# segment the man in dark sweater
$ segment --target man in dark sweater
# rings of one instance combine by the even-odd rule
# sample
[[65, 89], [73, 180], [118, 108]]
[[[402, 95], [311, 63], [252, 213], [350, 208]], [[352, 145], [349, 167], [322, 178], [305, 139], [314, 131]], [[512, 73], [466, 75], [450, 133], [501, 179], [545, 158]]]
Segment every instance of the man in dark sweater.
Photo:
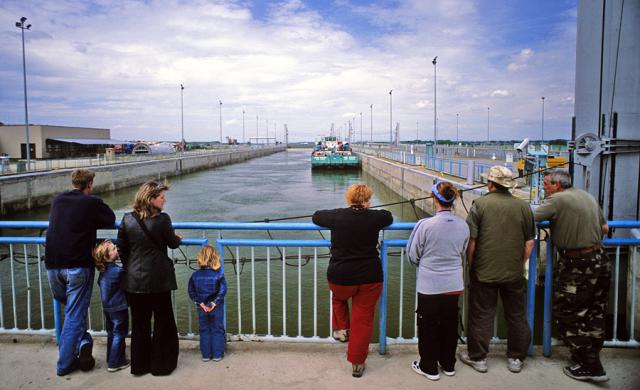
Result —
[[89, 170], [77, 169], [72, 172], [73, 189], [57, 195], [52, 202], [49, 218], [49, 225], [46, 238], [45, 261], [52, 294], [55, 300], [65, 306], [65, 318], [59, 341], [59, 356], [57, 364], [57, 375], [61, 376], [66, 375], [79, 368], [85, 371], [92, 369], [95, 363], [92, 353], [92, 340], [86, 329], [87, 312], [90, 303], [95, 271], [92, 256], [92, 250], [96, 242], [97, 229], [114, 227], [115, 213], [100, 199], [91, 195], [95, 173]]

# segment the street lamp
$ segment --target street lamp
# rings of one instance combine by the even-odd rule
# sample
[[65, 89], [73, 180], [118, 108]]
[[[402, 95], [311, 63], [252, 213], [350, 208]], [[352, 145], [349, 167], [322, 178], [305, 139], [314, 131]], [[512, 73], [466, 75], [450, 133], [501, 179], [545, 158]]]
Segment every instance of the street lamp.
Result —
[[456, 143], [459, 143], [459, 115], [457, 112], [456, 117]]
[[490, 127], [490, 107], [487, 107], [487, 143], [491, 142], [490, 141], [490, 135], [489, 131]]
[[360, 112], [360, 134], [361, 148], [363, 145], [363, 130], [362, 121], [363, 117], [362, 116], [362, 112]]
[[434, 148], [436, 144], [437, 146], [437, 91], [436, 84], [437, 64], [437, 60], [438, 56], [436, 56], [432, 61], [432, 63], [434, 67]]
[[390, 99], [390, 144], [393, 143], [393, 137], [392, 130], [393, 132], [392, 125], [392, 90], [389, 91]]
[[31, 167], [30, 160], [30, 151], [29, 128], [27, 96], [26, 71], [25, 49], [24, 30], [30, 30], [31, 24], [25, 25], [27, 18], [23, 16], [21, 17], [19, 22], [16, 22], [16, 27], [21, 29], [22, 37], [22, 46], [23, 68], [23, 74], [24, 96], [25, 116], [26, 138], [26, 153], [28, 171]]
[[258, 143], [259, 131], [259, 118], [256, 114], [256, 143]]
[[221, 100], [219, 100], [219, 116], [220, 140], [220, 144], [221, 146], [223, 142], [222, 141], [222, 104], [223, 104]]
[[243, 143], [246, 143], [245, 134], [245, 111], [244, 108], [242, 112], [243, 116]]
[[545, 96], [541, 97], [542, 103], [542, 116], [541, 133], [541, 140], [544, 141], [544, 108]]
[[372, 126], [373, 120], [373, 113], [372, 108], [373, 110], [373, 104], [370, 104], [370, 122], [371, 120], [370, 127], [370, 142], [372, 142], [372, 134], [373, 124]]
[[181, 92], [181, 138], [182, 148], [184, 148], [185, 139], [184, 138], [184, 124], [183, 105], [183, 94], [184, 88], [183, 84], [180, 84]]

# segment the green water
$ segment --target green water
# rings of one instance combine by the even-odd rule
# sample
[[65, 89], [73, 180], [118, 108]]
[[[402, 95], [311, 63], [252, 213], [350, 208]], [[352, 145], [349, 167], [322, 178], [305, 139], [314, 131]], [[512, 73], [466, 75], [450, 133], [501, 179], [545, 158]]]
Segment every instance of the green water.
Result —
[[[169, 179], [171, 188], [167, 195], [165, 210], [174, 221], [218, 221], [241, 222], [309, 215], [318, 209], [345, 207], [344, 194], [348, 186], [362, 181], [374, 189], [373, 205], [398, 202], [402, 199], [370, 175], [357, 171], [311, 171], [308, 150], [292, 150], [261, 158]], [[314, 336], [314, 312], [317, 317], [317, 335], [326, 337], [329, 332], [329, 296], [325, 276], [328, 259], [328, 248], [318, 248], [315, 263], [313, 249], [286, 248], [286, 264], [283, 277], [282, 249], [272, 248], [256, 248], [253, 253], [253, 262], [250, 248], [233, 248], [225, 250], [225, 271], [229, 288], [227, 299], [227, 329], [231, 333], [253, 333], [254, 317], [256, 334], [268, 333], [268, 307], [271, 303], [271, 335], [298, 335], [298, 311], [300, 307], [300, 335]], [[40, 312], [39, 274], [35, 249], [27, 247], [30, 256], [28, 268], [22, 262], [23, 246], [13, 246], [18, 261], [10, 262], [6, 260], [0, 262], [3, 327], [14, 327], [13, 303], [15, 299], [17, 326], [22, 329], [27, 327], [27, 301], [31, 295], [31, 328], [39, 329], [43, 317], [46, 329], [52, 327], [51, 299], [43, 265], [40, 271], [43, 283], [44, 318]], [[413, 336], [413, 307], [415, 299], [415, 271], [404, 265], [404, 293], [400, 294], [400, 257], [392, 257], [389, 266], [389, 311], [388, 334], [393, 337], [399, 335], [398, 322], [401, 295], [403, 308], [403, 337]], [[179, 287], [175, 294], [177, 320], [180, 333], [197, 332], [197, 322], [186, 292], [186, 285], [191, 272], [197, 248], [184, 248], [171, 254], [177, 260], [176, 271]], [[212, 244], [220, 234], [224, 237], [322, 239], [318, 231], [294, 232], [272, 232], [194, 231], [179, 231], [187, 237], [207, 237]], [[137, 187], [99, 194], [115, 211], [118, 219], [129, 210]], [[393, 213], [395, 221], [412, 222], [425, 215], [417, 214], [410, 205], [404, 204], [386, 208]], [[6, 220], [46, 220], [48, 212], [47, 208], [10, 215]], [[102, 329], [100, 299], [96, 286], [92, 302], [91, 315], [93, 329]], [[385, 238], [406, 238], [410, 232], [386, 232]], [[115, 237], [115, 231], [100, 231], [101, 237]], [[15, 293], [11, 290], [11, 265], [14, 269]], [[314, 295], [314, 264], [317, 276], [316, 295]], [[271, 281], [270, 301], [268, 297], [267, 274]], [[2, 231], [1, 235], [18, 235], [17, 231]], [[27, 289], [25, 275], [28, 270], [31, 289]], [[309, 217], [286, 222], [311, 222]], [[255, 295], [255, 318], [252, 309], [252, 295]], [[240, 307], [238, 303], [238, 280], [241, 292]], [[283, 288], [285, 293], [286, 314], [283, 309]], [[0, 254], [8, 253], [8, 247], [1, 247]], [[329, 233], [324, 231], [324, 237], [329, 239]], [[314, 297], [318, 305], [314, 311]], [[298, 279], [302, 286], [298, 292]]]

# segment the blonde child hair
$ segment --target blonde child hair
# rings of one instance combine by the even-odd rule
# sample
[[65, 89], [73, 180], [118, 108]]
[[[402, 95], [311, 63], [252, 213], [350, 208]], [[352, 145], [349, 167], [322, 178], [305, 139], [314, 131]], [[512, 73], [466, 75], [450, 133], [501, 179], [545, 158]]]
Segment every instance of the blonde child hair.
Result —
[[93, 250], [92, 254], [96, 268], [99, 272], [103, 272], [107, 269], [105, 264], [109, 259], [109, 249], [108, 244], [112, 242], [108, 239], [97, 244]]
[[209, 245], [205, 245], [198, 254], [196, 258], [198, 264], [201, 268], [210, 267], [214, 270], [218, 270], [221, 266], [220, 261], [220, 257], [216, 249]]

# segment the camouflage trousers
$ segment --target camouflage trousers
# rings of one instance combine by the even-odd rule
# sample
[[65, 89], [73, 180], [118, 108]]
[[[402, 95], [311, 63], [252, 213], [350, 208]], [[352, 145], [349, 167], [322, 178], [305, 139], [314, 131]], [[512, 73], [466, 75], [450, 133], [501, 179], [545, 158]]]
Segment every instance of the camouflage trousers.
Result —
[[603, 249], [599, 249], [578, 258], [569, 258], [560, 256], [556, 273], [553, 306], [554, 319], [561, 337], [571, 354], [571, 358], [575, 363], [579, 363], [588, 368], [601, 369], [602, 367], [599, 357], [599, 353], [603, 345], [605, 330], [605, 316], [607, 312], [608, 297], [611, 280], [611, 263]]

